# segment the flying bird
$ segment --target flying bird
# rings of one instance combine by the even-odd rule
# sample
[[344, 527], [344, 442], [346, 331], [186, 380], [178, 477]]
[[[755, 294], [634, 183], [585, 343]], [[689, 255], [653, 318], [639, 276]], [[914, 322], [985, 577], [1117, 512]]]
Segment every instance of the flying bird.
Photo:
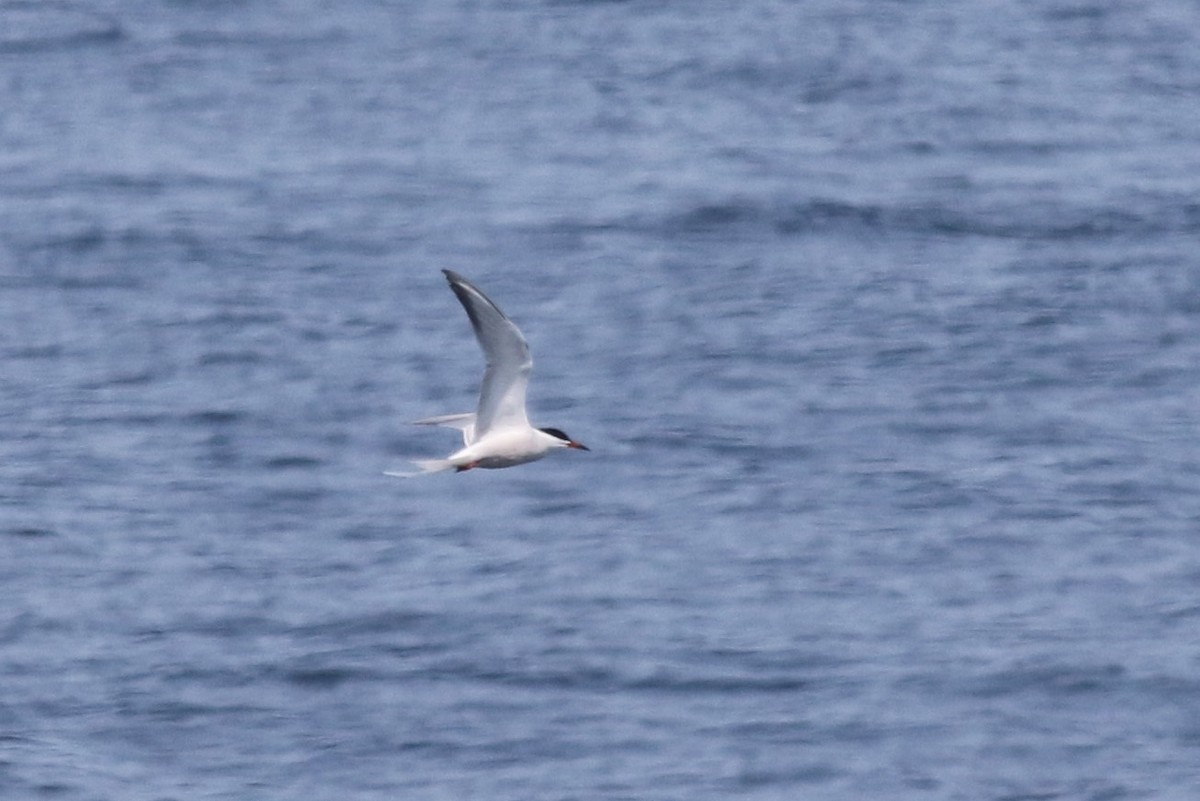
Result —
[[591, 450], [557, 428], [535, 428], [529, 424], [526, 409], [526, 392], [532, 369], [532, 360], [527, 342], [518, 327], [478, 288], [453, 270], [443, 270], [451, 288], [465, 309], [487, 361], [477, 411], [432, 417], [416, 421], [416, 425], [435, 425], [460, 429], [465, 446], [443, 459], [413, 460], [419, 472], [409, 473], [387, 471], [388, 475], [404, 477], [453, 469], [460, 472], [476, 468], [505, 468], [537, 460], [558, 449]]

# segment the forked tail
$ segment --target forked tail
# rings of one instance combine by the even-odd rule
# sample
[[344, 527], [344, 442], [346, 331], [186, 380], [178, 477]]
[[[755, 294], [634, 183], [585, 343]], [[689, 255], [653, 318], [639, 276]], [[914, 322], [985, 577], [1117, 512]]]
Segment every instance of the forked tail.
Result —
[[431, 459], [429, 460], [412, 460], [412, 464], [420, 469], [408, 472], [392, 471], [385, 471], [385, 475], [401, 478], [406, 478], [445, 471], [454, 468], [454, 464], [448, 459]]

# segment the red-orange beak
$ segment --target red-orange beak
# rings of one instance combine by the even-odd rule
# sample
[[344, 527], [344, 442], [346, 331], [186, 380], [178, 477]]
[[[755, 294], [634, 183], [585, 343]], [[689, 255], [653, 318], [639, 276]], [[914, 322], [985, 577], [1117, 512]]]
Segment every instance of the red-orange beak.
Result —
[[590, 451], [590, 448], [577, 441], [569, 441], [567, 447], [581, 450], [586, 451]]

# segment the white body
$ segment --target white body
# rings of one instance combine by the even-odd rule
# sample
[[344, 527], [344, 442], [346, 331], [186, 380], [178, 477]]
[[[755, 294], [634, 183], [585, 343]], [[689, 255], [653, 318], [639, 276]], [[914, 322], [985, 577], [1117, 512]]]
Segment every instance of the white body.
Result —
[[463, 430], [466, 446], [452, 454], [446, 460], [455, 468], [470, 466], [485, 468], [504, 468], [538, 460], [553, 450], [565, 446], [562, 441], [527, 425], [526, 429], [510, 428], [498, 430], [479, 440], [466, 440], [467, 431]]

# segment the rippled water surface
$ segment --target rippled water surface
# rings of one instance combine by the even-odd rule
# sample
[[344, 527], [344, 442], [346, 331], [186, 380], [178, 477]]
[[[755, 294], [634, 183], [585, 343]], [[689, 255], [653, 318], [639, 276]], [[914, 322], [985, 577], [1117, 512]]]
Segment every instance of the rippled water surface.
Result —
[[[1200, 12], [1193, 2], [452, 2], [9, 0], [0, 12], [0, 798], [91, 799], [1192, 799], [1200, 779]], [[593, 447], [514, 469], [396, 481], [381, 472], [453, 449], [456, 432], [407, 426], [409, 419], [472, 409], [483, 363], [463, 313], [438, 271], [448, 266], [477, 281], [525, 330], [537, 361], [530, 412]]]

